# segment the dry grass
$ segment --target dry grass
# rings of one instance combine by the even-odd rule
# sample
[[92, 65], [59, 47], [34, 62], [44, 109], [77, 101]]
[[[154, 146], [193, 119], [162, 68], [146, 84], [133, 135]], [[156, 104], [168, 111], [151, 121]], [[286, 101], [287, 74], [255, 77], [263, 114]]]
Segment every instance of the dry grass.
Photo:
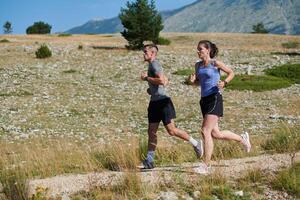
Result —
[[[26, 199], [26, 179], [48, 177], [68, 173], [82, 173], [94, 171], [110, 170], [117, 171], [135, 171], [136, 167], [140, 162], [145, 146], [145, 139], [138, 141], [129, 141], [122, 143], [117, 143], [113, 142], [106, 145], [88, 144], [82, 144], [69, 140], [65, 140], [55, 139], [51, 140], [47, 139], [36, 139], [29, 140], [19, 144], [10, 144], [2, 143], [0, 151], [2, 157], [0, 161], [0, 180], [5, 188], [5, 193], [12, 199]], [[157, 151], [156, 162], [158, 166], [168, 166], [176, 163], [189, 162], [198, 162], [191, 147], [187, 142], [175, 145], [165, 140], [158, 145]], [[103, 190], [112, 192], [112, 194], [120, 194], [127, 197], [134, 198], [142, 194], [145, 195], [149, 189], [139, 186], [140, 179], [131, 173], [128, 173], [124, 180], [119, 186], [112, 188], [105, 188], [100, 190], [95, 190], [96, 195], [103, 195]], [[220, 143], [216, 143], [215, 159], [238, 157], [246, 156], [239, 146], [237, 149], [233, 143]], [[258, 146], [254, 140], [252, 145]], [[205, 191], [210, 188], [202, 187]], [[227, 152], [226, 154], [219, 152]], [[256, 155], [253, 151], [252, 155]], [[147, 195], [153, 194], [151, 192]]]
[[137, 150], [137, 145], [132, 144], [134, 148], [125, 144], [113, 144], [105, 146], [94, 144], [95, 146], [86, 145], [70, 141], [57, 139], [54, 140], [42, 139], [27, 140], [20, 144], [10, 144], [2, 143], [0, 152], [2, 156], [0, 162], [0, 181], [4, 186], [4, 190], [8, 197], [15, 199], [26, 199], [26, 190], [25, 185], [27, 179], [48, 177], [68, 173], [82, 173], [94, 171], [101, 171], [107, 169], [118, 170], [135, 169], [138, 161]]

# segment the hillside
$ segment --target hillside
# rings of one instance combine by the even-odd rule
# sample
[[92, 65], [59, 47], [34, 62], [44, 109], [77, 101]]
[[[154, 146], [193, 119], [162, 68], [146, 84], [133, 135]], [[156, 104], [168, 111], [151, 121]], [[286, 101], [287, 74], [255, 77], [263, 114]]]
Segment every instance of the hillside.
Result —
[[[175, 10], [161, 12], [164, 22], [164, 31], [167, 32], [252, 32], [252, 25], [262, 22], [264, 23], [266, 28], [272, 33], [281, 34], [300, 34], [300, 1], [290, 0], [278, 0], [274, 1], [268, 0], [228, 0], [224, 1], [220, 0], [198, 0], [198, 1]], [[71, 29], [65, 32], [73, 34], [92, 33], [96, 34], [103, 33], [114, 33], [122, 31], [122, 25], [118, 17], [109, 19], [101, 20], [92, 20], [80, 26]]]

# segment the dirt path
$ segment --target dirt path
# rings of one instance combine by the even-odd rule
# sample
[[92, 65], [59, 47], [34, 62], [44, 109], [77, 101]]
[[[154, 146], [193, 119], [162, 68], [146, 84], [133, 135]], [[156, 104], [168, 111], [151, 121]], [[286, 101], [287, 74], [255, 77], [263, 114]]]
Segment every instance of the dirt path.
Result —
[[[97, 173], [62, 175], [44, 179], [28, 180], [28, 196], [30, 197], [38, 191], [46, 191], [46, 197], [57, 197], [65, 194], [70, 195], [80, 191], [87, 191], [94, 187], [105, 187], [118, 184], [126, 174], [131, 173], [137, 173], [135, 172], [120, 172], [104, 171], [106, 172]], [[220, 172], [228, 178], [233, 179], [241, 177], [247, 170], [256, 169], [272, 171], [275, 171], [291, 166], [291, 158], [289, 154], [279, 154], [269, 155], [265, 154], [260, 156], [237, 159], [225, 160], [216, 161], [212, 163], [212, 173]], [[141, 183], [154, 184], [163, 183], [167, 184], [172, 182], [172, 176], [174, 173], [179, 174], [184, 180], [188, 180], [191, 178], [196, 178], [203, 175], [193, 172], [193, 169], [198, 166], [199, 163], [184, 163], [184, 164], [165, 167], [159, 167], [154, 169], [154, 170], [142, 172], [138, 172], [141, 178]], [[298, 152], [295, 157], [295, 161], [300, 161], [300, 152]]]

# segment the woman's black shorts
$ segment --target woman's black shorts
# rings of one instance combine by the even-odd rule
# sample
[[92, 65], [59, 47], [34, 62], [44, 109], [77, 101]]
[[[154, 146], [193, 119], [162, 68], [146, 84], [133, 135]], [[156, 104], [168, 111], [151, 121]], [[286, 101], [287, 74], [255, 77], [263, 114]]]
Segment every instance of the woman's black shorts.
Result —
[[164, 125], [168, 125], [171, 121], [172, 119], [176, 118], [176, 114], [174, 106], [171, 99], [170, 98], [166, 98], [161, 100], [155, 101], [150, 101], [148, 109], [148, 122], [151, 123], [158, 123], [162, 120]]
[[200, 105], [203, 117], [207, 114], [218, 115], [216, 116], [222, 117], [223, 115], [223, 102], [222, 95], [219, 93], [215, 93], [205, 97], [202, 97], [200, 101]]

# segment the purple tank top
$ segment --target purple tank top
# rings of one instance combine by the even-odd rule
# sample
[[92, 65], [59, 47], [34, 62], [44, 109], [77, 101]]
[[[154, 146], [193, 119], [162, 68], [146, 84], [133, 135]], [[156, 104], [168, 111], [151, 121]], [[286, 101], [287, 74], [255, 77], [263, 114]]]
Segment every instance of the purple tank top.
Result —
[[215, 65], [215, 61], [213, 60], [207, 65], [209, 66], [204, 66], [202, 62], [200, 62], [196, 63], [196, 75], [200, 83], [201, 91], [201, 97], [209, 96], [210, 95], [214, 93], [218, 93], [219, 92], [218, 83], [220, 79], [220, 71]]

